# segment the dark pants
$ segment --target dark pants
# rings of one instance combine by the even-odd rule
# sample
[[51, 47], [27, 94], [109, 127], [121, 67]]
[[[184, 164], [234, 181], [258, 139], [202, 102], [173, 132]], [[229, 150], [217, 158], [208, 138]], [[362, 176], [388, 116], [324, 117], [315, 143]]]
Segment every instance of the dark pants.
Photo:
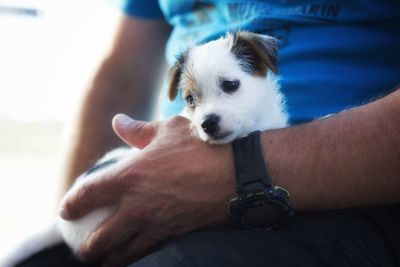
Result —
[[[318, 212], [311, 212], [298, 214], [286, 225], [275, 231], [247, 231], [230, 228], [215, 228], [189, 234], [167, 242], [154, 252], [128, 266], [132, 267], [206, 267], [227, 266], [231, 267], [286, 266], [358, 266], [362, 267], [373, 266], [400, 266], [400, 207], [390, 207], [377, 209]], [[66, 266], [81, 267], [99, 266], [95, 264], [87, 265], [76, 262], [65, 247], [59, 246], [36, 255], [18, 267], [40, 267], [44, 266], [61, 267]]]

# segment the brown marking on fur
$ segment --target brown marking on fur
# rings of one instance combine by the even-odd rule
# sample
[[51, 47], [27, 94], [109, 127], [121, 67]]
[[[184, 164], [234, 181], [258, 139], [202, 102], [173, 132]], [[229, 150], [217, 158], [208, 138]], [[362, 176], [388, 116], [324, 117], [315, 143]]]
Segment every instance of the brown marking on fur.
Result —
[[242, 66], [244, 70], [258, 76], [266, 77], [265, 76], [270, 69], [275, 75], [278, 71], [277, 65], [278, 59], [278, 50], [277, 39], [270, 37], [264, 37], [260, 35], [254, 33], [246, 32], [239, 32], [234, 35], [234, 39], [232, 49], [232, 51], [239, 60], [243, 62]]
[[175, 100], [176, 97], [178, 93], [178, 90], [179, 84], [181, 80], [183, 69], [184, 69], [187, 56], [188, 52], [187, 51], [183, 53], [178, 57], [177, 56], [177, 60], [174, 65], [170, 70], [169, 73], [168, 92], [168, 96], [171, 101]]
[[194, 74], [192, 73], [191, 68], [187, 65], [191, 64], [188, 61], [188, 51], [180, 56], [175, 64], [170, 71], [168, 92], [170, 100], [172, 101], [176, 98], [179, 89], [181, 89], [183, 98], [186, 98], [189, 94], [194, 96], [196, 100], [200, 99], [201, 93]]
[[182, 75], [181, 84], [182, 95], [185, 100], [188, 95], [193, 95], [195, 105], [191, 106], [187, 105], [188, 109], [193, 111], [201, 100], [202, 94], [201, 90], [198, 84], [194, 74], [191, 71], [191, 69], [186, 67]]
[[181, 69], [178, 64], [175, 64], [171, 69], [169, 73], [168, 92], [168, 96], [171, 101], [175, 100], [176, 97], [178, 93], [178, 87], [181, 75]]
[[200, 95], [200, 90], [194, 75], [187, 69], [186, 69], [182, 77], [182, 89], [185, 96], [189, 95], [190, 94], [196, 96]]

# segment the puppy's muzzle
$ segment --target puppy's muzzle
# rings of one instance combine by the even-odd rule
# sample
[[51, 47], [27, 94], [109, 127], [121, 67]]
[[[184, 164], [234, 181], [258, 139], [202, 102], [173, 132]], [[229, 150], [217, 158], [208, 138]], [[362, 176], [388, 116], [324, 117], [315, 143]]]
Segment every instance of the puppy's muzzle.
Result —
[[202, 121], [201, 126], [202, 128], [205, 133], [211, 136], [215, 136], [219, 131], [219, 126], [220, 118], [218, 115], [214, 114], [210, 114], [205, 117], [206, 118]]

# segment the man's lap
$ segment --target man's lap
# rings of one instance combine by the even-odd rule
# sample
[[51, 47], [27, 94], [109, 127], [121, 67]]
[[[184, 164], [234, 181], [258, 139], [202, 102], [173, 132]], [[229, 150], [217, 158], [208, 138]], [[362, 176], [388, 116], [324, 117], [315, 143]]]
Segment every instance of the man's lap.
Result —
[[230, 228], [213, 229], [190, 234], [168, 243], [160, 249], [128, 267], [166, 266], [170, 267], [203, 266], [213, 267], [220, 266], [242, 267], [249, 266], [255, 267], [262, 266], [396, 266], [394, 255], [391, 255], [392, 251], [381, 234], [379, 229], [361, 214], [356, 212], [336, 211], [320, 213], [305, 213], [297, 216], [287, 225], [276, 231], [243, 231]]
[[[275, 231], [245, 231], [232, 228], [215, 228], [192, 233], [169, 241], [152, 253], [128, 267], [159, 267], [203, 266], [211, 267], [222, 266], [239, 267], [250, 266], [254, 267], [263, 266], [397, 266], [396, 260], [398, 256], [381, 227], [374, 222], [363, 213], [358, 211], [332, 211], [328, 212], [312, 212], [299, 214], [292, 218], [290, 223]], [[71, 260], [70, 254], [60, 254], [60, 250], [65, 248], [60, 247], [49, 251], [47, 255], [36, 256], [19, 267], [60, 266], [91, 266], [89, 265], [79, 265]], [[69, 260], [69, 265], [61, 265], [60, 262]], [[43, 265], [39, 262], [45, 262], [50, 265]], [[399, 228], [396, 236], [400, 236]]]

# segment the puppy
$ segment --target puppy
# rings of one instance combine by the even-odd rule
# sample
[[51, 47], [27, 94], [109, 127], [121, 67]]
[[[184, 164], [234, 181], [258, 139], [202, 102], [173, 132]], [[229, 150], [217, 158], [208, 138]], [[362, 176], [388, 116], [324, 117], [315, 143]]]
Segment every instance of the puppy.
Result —
[[184, 100], [186, 104], [182, 114], [191, 120], [198, 136], [203, 140], [212, 144], [221, 144], [228, 143], [239, 137], [243, 137], [255, 130], [262, 130], [285, 127], [287, 123], [287, 115], [285, 111], [283, 99], [279, 91], [278, 79], [275, 75], [277, 71], [278, 51], [277, 42], [274, 38], [247, 32], [241, 32], [234, 34], [229, 34], [224, 38], [195, 47], [189, 49], [179, 57], [170, 74], [169, 98], [174, 101], [180, 88]]
[[[276, 38], [247, 32], [229, 33], [220, 39], [204, 44], [191, 47], [180, 56], [170, 71], [168, 96], [172, 101], [177, 97], [179, 90], [186, 105], [181, 114], [191, 120], [191, 125], [196, 136], [202, 140], [211, 144], [226, 144], [253, 131], [285, 127], [287, 123], [287, 117], [282, 96], [279, 91], [277, 72], [278, 50]], [[43, 231], [25, 241], [3, 260], [0, 266], [5, 267], [11, 267], [32, 255], [46, 248], [65, 242], [75, 253], [94, 230], [107, 218], [114, 212], [116, 207], [104, 207], [93, 211], [79, 220], [71, 221], [66, 221], [60, 218], [50, 226]], [[84, 183], [97, 177], [101, 173], [116, 167], [141, 150], [135, 149], [119, 148], [108, 153], [90, 170], [79, 177], [74, 185], [65, 196], [72, 194]]]

